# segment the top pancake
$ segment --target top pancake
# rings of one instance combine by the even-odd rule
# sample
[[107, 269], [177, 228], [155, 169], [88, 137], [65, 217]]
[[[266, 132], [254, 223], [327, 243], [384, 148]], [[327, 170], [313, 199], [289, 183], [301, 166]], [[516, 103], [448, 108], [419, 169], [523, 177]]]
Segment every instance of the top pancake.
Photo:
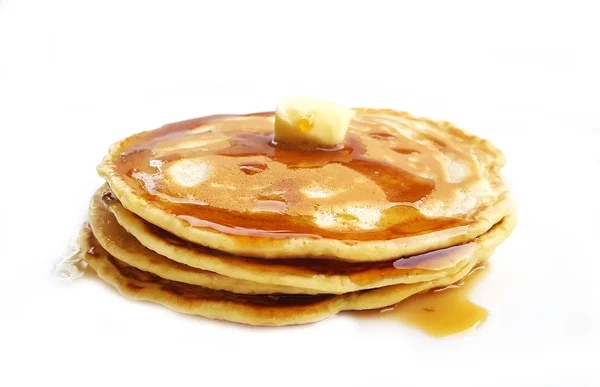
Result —
[[407, 114], [387, 110], [358, 109], [350, 126], [344, 147], [336, 150], [317, 149], [308, 151], [283, 148], [272, 144], [274, 121], [273, 113], [211, 116], [168, 125], [156, 130], [137, 134], [113, 145], [98, 169], [124, 207], [148, 221], [186, 240], [228, 253], [266, 258], [325, 257], [353, 261], [378, 261], [424, 252], [468, 241], [483, 233], [510, 211], [511, 203], [499, 172], [505, 160], [501, 152], [488, 142], [467, 134], [448, 123], [415, 118]]

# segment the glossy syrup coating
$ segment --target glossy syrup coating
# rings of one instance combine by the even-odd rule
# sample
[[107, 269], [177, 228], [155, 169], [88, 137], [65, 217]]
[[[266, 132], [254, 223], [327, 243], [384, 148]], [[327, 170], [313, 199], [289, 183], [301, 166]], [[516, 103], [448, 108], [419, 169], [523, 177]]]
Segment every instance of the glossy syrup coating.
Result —
[[[487, 245], [486, 241], [494, 236], [496, 232], [494, 228], [471, 242], [412, 256], [389, 261], [367, 262], [348, 262], [330, 259], [287, 259], [267, 260], [233, 255], [210, 249], [181, 239], [145, 221], [123, 208], [117, 200], [100, 200], [102, 189], [97, 192], [92, 201], [89, 213], [90, 221], [97, 239], [108, 251], [119, 259], [139, 268], [166, 277], [155, 270], [160, 270], [160, 262], [164, 262], [164, 266], [179, 268], [201, 269], [224, 276], [253, 282], [287, 286], [282, 293], [292, 293], [290, 287], [309, 289], [323, 293], [343, 293], [401, 283], [410, 283], [434, 280], [454, 273], [467, 263], [480, 247]], [[154, 262], [149, 268], [145, 263], [150, 260]], [[180, 281], [191, 283], [181, 275]], [[131, 257], [132, 253], [139, 258]]]
[[[269, 258], [286, 258], [298, 256], [328, 257], [349, 260], [384, 260], [462, 243], [484, 232], [507, 212], [508, 206], [504, 205], [478, 220], [477, 215], [502, 201], [505, 190], [498, 172], [504, 161], [503, 155], [487, 142], [466, 134], [455, 128], [390, 111], [357, 109], [344, 145], [333, 149], [283, 147], [273, 141], [273, 115], [269, 113], [241, 116], [214, 116], [168, 125], [160, 129], [135, 135], [115, 145], [98, 169], [125, 207], [147, 220], [187, 240], [231, 253]], [[429, 237], [426, 245], [420, 242], [425, 237]]]

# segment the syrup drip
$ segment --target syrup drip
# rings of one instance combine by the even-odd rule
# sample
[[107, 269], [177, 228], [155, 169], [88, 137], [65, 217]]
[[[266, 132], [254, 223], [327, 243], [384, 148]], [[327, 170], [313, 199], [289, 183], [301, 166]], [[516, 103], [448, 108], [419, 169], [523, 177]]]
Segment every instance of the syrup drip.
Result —
[[[53, 270], [53, 273], [64, 280], [76, 280], [82, 277], [85, 273], [88, 265], [87, 264], [83, 257], [83, 253], [78, 242], [74, 239], [70, 244], [69, 253], [64, 256], [56, 265]], [[89, 229], [89, 225], [86, 221], [84, 227]]]
[[415, 328], [430, 336], [440, 338], [466, 331], [479, 326], [487, 320], [488, 311], [470, 301], [468, 296], [487, 273], [486, 266], [478, 266], [472, 270], [468, 276], [459, 283], [442, 288], [429, 291], [412, 296], [392, 307], [377, 311], [365, 312], [364, 314], [370, 317], [382, 317], [392, 319], [401, 323]]

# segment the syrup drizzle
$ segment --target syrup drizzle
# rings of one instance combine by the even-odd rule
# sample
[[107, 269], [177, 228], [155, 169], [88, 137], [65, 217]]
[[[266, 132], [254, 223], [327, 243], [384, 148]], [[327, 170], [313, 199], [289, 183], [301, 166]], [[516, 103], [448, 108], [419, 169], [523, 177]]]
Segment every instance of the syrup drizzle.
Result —
[[369, 317], [387, 318], [415, 328], [430, 336], [440, 338], [463, 332], [478, 327], [486, 321], [488, 316], [488, 311], [470, 301], [469, 296], [477, 285], [487, 273], [488, 269], [482, 265], [473, 269], [470, 274], [458, 283], [412, 296], [394, 306], [377, 311], [372, 311], [361, 313]]
[[[131, 186], [136, 187], [139, 195], [188, 223], [191, 227], [212, 229], [226, 234], [251, 237], [266, 237], [275, 239], [295, 237], [336, 239], [348, 242], [357, 241], [385, 240], [415, 236], [440, 231], [449, 232], [448, 238], [465, 233], [467, 221], [456, 218], [429, 218], [420, 213], [416, 205], [435, 189], [435, 181], [410, 173], [398, 166], [369, 158], [364, 145], [356, 135], [349, 134], [343, 147], [332, 149], [291, 149], [278, 146], [273, 143], [273, 133], [253, 133], [250, 128], [230, 138], [222, 149], [193, 148], [166, 155], [160, 161], [153, 153], [153, 148], [159, 141], [174, 141], [185, 136], [202, 136], [203, 132], [190, 134], [187, 130], [207, 122], [215, 122], [231, 116], [215, 116], [197, 120], [192, 120], [167, 126], [156, 131], [146, 133], [120, 156], [115, 166], [121, 175], [127, 178]], [[293, 180], [284, 182], [283, 204], [258, 201], [253, 211], [235, 211], [216, 208], [201, 200], [174, 197], [164, 193], [152, 177], [160, 172], [160, 164], [183, 158], [196, 158], [211, 155], [242, 158], [252, 156], [263, 156], [292, 168], [319, 168], [329, 164], [340, 164], [361, 174], [379, 186], [387, 196], [390, 207], [383, 210], [376, 228], [342, 230], [322, 228], [315, 224], [312, 216], [289, 213], [285, 202], [298, 195], [299, 188]], [[251, 176], [265, 171], [269, 167], [265, 164], [244, 161], [238, 166], [243, 173]], [[391, 141], [391, 136], [374, 133], [375, 138]]]

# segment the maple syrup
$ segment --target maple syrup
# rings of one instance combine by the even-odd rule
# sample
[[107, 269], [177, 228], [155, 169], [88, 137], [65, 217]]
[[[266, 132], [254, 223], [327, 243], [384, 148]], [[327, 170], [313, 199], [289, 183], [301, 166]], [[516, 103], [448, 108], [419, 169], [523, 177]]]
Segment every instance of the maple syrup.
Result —
[[358, 312], [363, 317], [387, 318], [415, 328], [430, 336], [440, 338], [459, 333], [478, 327], [486, 321], [488, 316], [488, 311], [469, 300], [469, 295], [486, 274], [488, 270], [483, 264], [473, 269], [466, 278], [455, 284], [414, 295], [393, 306], [376, 311]]
[[[136, 138], [135, 143], [119, 156], [115, 166], [121, 176], [128, 180], [129, 185], [137, 188], [137, 194], [194, 227], [212, 229], [226, 234], [252, 238], [263, 237], [275, 239], [296, 237], [337, 239], [349, 242], [362, 241], [387, 240], [421, 235], [450, 229], [455, 236], [466, 231], [466, 221], [458, 218], [432, 218], [422, 215], [415, 205], [436, 189], [434, 181], [409, 172], [401, 166], [393, 165], [383, 160], [376, 160], [368, 156], [365, 145], [357, 135], [349, 133], [343, 146], [331, 149], [325, 148], [302, 149], [282, 147], [273, 142], [273, 131], [255, 131], [250, 127], [233, 133], [226, 146], [220, 149], [194, 148], [180, 150], [157, 159], [153, 153], [153, 147], [160, 141], [175, 141], [186, 136], [202, 136], [202, 133], [190, 134], [190, 130], [204, 124], [217, 122], [234, 116], [218, 115], [176, 123], [154, 131], [144, 133]], [[158, 165], [180, 159], [204, 157], [219, 156], [229, 158], [247, 158], [251, 156], [261, 156], [286, 165], [290, 169], [300, 169], [321, 168], [329, 164], [339, 164], [359, 173], [377, 185], [387, 196], [388, 207], [382, 210], [378, 226], [374, 228], [326, 229], [315, 224], [313, 216], [287, 212], [290, 198], [298, 199], [298, 187], [292, 179], [283, 183], [282, 203], [260, 202], [250, 211], [239, 211], [212, 206], [203, 201], [192, 198], [181, 199], [164, 194], [147, 177], [160, 172]], [[244, 161], [237, 166], [243, 173], [250, 176], [262, 173], [270, 167], [266, 164]], [[396, 137], [385, 133], [374, 132], [369, 137], [391, 143]], [[405, 151], [396, 149], [400, 154]]]

